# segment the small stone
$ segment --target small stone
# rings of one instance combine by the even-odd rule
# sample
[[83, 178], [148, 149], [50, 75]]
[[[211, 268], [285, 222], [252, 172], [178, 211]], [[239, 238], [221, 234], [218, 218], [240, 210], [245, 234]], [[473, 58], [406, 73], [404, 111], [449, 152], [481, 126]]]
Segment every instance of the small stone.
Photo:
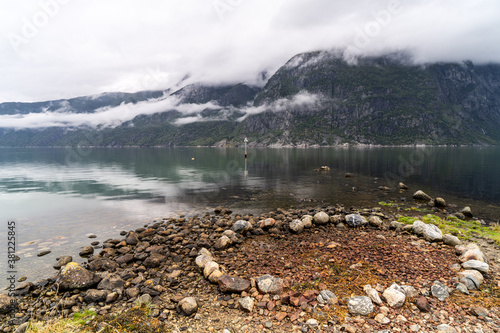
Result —
[[374, 226], [372, 227], [377, 227], [377, 228], [381, 227], [383, 223], [382, 222], [381, 218], [377, 216], [370, 216], [368, 220], [369, 225]]
[[349, 298], [348, 303], [348, 308], [350, 313], [355, 314], [366, 316], [373, 312], [373, 304], [370, 298], [366, 296], [355, 296], [357, 297], [353, 297]]
[[434, 201], [435, 206], [441, 208], [443, 208], [447, 206], [446, 202], [443, 198], [437, 197]]
[[447, 324], [442, 324], [437, 326], [437, 332], [450, 333], [456, 333], [457, 331], [452, 327]]
[[248, 297], [241, 298], [238, 302], [240, 306], [244, 311], [248, 312], [252, 312], [252, 311], [254, 307], [254, 300], [252, 297], [246, 296]]
[[419, 332], [419, 331], [421, 327], [420, 325], [416, 324], [411, 324], [413, 325], [409, 325], [411, 326], [409, 327], [412, 332]]
[[45, 250], [40, 252], [36, 255], [39, 257], [41, 257], [51, 253], [51, 251], [49, 250]]
[[91, 256], [94, 252], [94, 248], [91, 246], [84, 246], [82, 250], [79, 253], [80, 256], [83, 257], [87, 257]]
[[477, 260], [471, 260], [464, 262], [462, 265], [463, 268], [468, 270], [469, 269], [473, 269], [478, 271], [482, 273], [488, 273], [489, 269], [489, 265], [484, 262]]
[[472, 314], [478, 317], [488, 317], [489, 313], [489, 311], [483, 307], [475, 305], [476, 306], [472, 306], [470, 310]]
[[487, 261], [483, 253], [480, 249], [467, 249], [459, 258], [460, 263], [464, 263], [470, 260], [474, 260], [481, 261], [486, 263]]
[[231, 230], [237, 233], [242, 233], [248, 231], [252, 229], [252, 224], [249, 222], [245, 220], [239, 220], [235, 222], [232, 227]]
[[380, 313], [376, 315], [374, 319], [375, 321], [383, 325], [389, 324], [391, 320], [384, 315]]
[[414, 287], [406, 285], [404, 285], [400, 287], [404, 290], [406, 297], [410, 298], [414, 298], [418, 297], [418, 292]]
[[195, 298], [191, 297], [187, 297], [183, 299], [178, 303], [178, 308], [180, 309], [182, 313], [188, 316], [192, 315], [193, 313], [197, 312], [198, 308], [198, 304]]
[[216, 262], [212, 261], [206, 263], [204, 269], [204, 274], [205, 278], [208, 278], [213, 271], [218, 270], [219, 270], [219, 266]]
[[195, 260], [196, 265], [200, 268], [203, 269], [205, 266], [205, 264], [211, 261], [213, 261], [212, 257], [209, 257], [205, 255], [198, 255]]
[[417, 299], [415, 303], [418, 309], [423, 312], [430, 312], [430, 305], [426, 298], [422, 296]]
[[57, 259], [57, 263], [52, 267], [55, 269], [59, 269], [70, 262], [74, 261], [72, 260], [74, 259], [70, 256], [62, 256]]
[[465, 215], [467, 217], [472, 217], [473, 215], [470, 207], [468, 206], [467, 206], [461, 210], [461, 213]]
[[[468, 276], [461, 279], [460, 280], [460, 284], [463, 284], [469, 290], [478, 290], [480, 286], [480, 285], [479, 281], [472, 276]], [[458, 290], [458, 287], [457, 288]]]
[[310, 327], [310, 328], [314, 328], [318, 327], [319, 323], [316, 319], [311, 319], [313, 318], [306, 320], [306, 325]]
[[264, 323], [264, 327], [268, 329], [271, 329], [273, 325], [271, 321], [265, 321]]
[[398, 188], [401, 190], [407, 190], [408, 188], [408, 186], [401, 182], [398, 184]]

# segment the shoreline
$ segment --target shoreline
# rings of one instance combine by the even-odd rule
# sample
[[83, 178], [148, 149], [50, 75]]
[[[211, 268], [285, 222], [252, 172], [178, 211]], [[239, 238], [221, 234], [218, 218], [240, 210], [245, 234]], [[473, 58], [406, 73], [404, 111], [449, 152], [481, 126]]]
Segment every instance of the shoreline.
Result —
[[[283, 262], [279, 257], [272, 259], [264, 258], [280, 247], [279, 256], [305, 244], [313, 245], [314, 253], [328, 252], [336, 258], [344, 255], [341, 248], [353, 250], [350, 244], [344, 244], [345, 238], [359, 238], [359, 244], [371, 244], [374, 239], [395, 241], [387, 249], [397, 249], [393, 256], [398, 256], [398, 249], [419, 249], [414, 255], [431, 252], [436, 254], [447, 253], [447, 260], [457, 260], [453, 247], [439, 242], [423, 241], [411, 233], [411, 228], [398, 221], [399, 211], [394, 207], [387, 207], [348, 209], [342, 206], [319, 206], [298, 209], [278, 210], [258, 216], [234, 214], [226, 209], [218, 208], [217, 213], [200, 216], [173, 218], [156, 221], [147, 227], [120, 233], [123, 238], [109, 239], [104, 242], [104, 248], [88, 247], [84, 249], [91, 257], [80, 266], [100, 282], [92, 281], [92, 287], [68, 288], [65, 293], [61, 288], [61, 279], [48, 279], [32, 284], [25, 282], [17, 286], [21, 304], [15, 317], [20, 325], [26, 318], [35, 320], [68, 317], [87, 308], [94, 308], [97, 315], [93, 321], [97, 326], [100, 318], [132, 308], [140, 297], [146, 298], [154, 310], [151, 320], [159, 320], [159, 324], [167, 325], [173, 320], [196, 328], [216, 318], [225, 325], [230, 325], [227, 320], [235, 316], [248, 324], [248, 332], [256, 332], [271, 327], [276, 331], [309, 329], [306, 322], [313, 319], [327, 332], [347, 326], [362, 329], [364, 325], [382, 328], [389, 324], [380, 324], [374, 316], [376, 312], [383, 313], [393, 326], [409, 328], [410, 320], [398, 322], [394, 319], [402, 309], [409, 310], [405, 317], [427, 316], [423, 311], [412, 315], [415, 305], [409, 300], [401, 310], [381, 303], [369, 315], [349, 314], [349, 299], [344, 299], [342, 290], [330, 290], [338, 296], [335, 304], [320, 304], [316, 299], [320, 291], [333, 288], [326, 276], [319, 277], [319, 283], [313, 272], [308, 281], [299, 282], [308, 270], [292, 271], [298, 267], [311, 265], [306, 257], [293, 253], [289, 260], [301, 258], [297, 263]], [[394, 282], [414, 284], [419, 297], [424, 297], [438, 312], [442, 306], [458, 312], [460, 307], [454, 308], [452, 303], [436, 301], [432, 294], [425, 295], [424, 288], [430, 293], [433, 280], [443, 279], [448, 288], [453, 288], [452, 299], [459, 301], [449, 266], [437, 270], [429, 281], [422, 283], [404, 278], [408, 273], [392, 269], [402, 274], [400, 282], [393, 276], [385, 282], [383, 273], [372, 271], [364, 258], [361, 264], [346, 258], [340, 265], [341, 271], [359, 273], [379, 279], [381, 293]], [[222, 293], [220, 284], [211, 284], [226, 272], [251, 283], [245, 289]], [[272, 272], [273, 276], [282, 280], [280, 293], [263, 292], [258, 284], [259, 277]], [[492, 273], [485, 274], [484, 287], [500, 289], [500, 278], [495, 258], [489, 257]], [[180, 302], [188, 296], [194, 296], [199, 310], [186, 317]], [[471, 233], [472, 240], [479, 241], [486, 254], [500, 248]], [[495, 305], [487, 309], [493, 318], [499, 318], [500, 298], [490, 297]], [[240, 299], [253, 299], [254, 304], [249, 314], [240, 308]], [[362, 226], [349, 227], [349, 215], [359, 214]], [[290, 302], [291, 297], [306, 297], [307, 302], [298, 303], [299, 308]], [[321, 224], [314, 214], [324, 213], [329, 216]], [[255, 252], [253, 261], [245, 261], [241, 255]], [[211, 272], [207, 273], [206, 262], [218, 263]], [[479, 291], [471, 291], [470, 301], [483, 294]], [[449, 212], [442, 210], [435, 212], [436, 216], [446, 217]], [[207, 257], [201, 270], [200, 252]], [[364, 295], [360, 286], [355, 285], [358, 296]], [[286, 278], [286, 271], [295, 277], [291, 280]], [[255, 275], [247, 274], [247, 270], [257, 270]], [[480, 323], [491, 323], [476, 316]], [[319, 236], [324, 237], [324, 242], [316, 241]], [[341, 237], [327, 244], [332, 237]], [[280, 248], [285, 241], [288, 245]], [[274, 263], [277, 268], [266, 263]]]

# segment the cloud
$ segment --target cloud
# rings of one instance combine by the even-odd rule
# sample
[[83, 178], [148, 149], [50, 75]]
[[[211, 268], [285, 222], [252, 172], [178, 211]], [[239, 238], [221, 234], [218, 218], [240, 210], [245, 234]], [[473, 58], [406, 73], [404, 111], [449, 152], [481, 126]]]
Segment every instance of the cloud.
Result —
[[180, 98], [173, 96], [158, 98], [136, 103], [123, 103], [116, 107], [98, 109], [91, 113], [74, 113], [64, 107], [54, 111], [33, 112], [28, 114], [4, 115], [0, 115], [0, 128], [12, 128], [16, 129], [58, 127], [74, 127], [85, 126], [96, 127], [100, 126], [109, 127], [115, 127], [140, 115], [148, 115], [175, 110], [184, 115], [195, 114], [207, 109], [217, 109], [221, 107], [211, 102], [202, 104], [180, 103]]
[[133, 92], [144, 90], [163, 90], [175, 85], [189, 73], [190, 77], [184, 84], [199, 82], [264, 84], [258, 77], [263, 70], [272, 73], [297, 53], [321, 49], [350, 48], [366, 55], [405, 49], [413, 51], [416, 61], [459, 61], [467, 59], [477, 62], [500, 62], [500, 44], [498, 40], [500, 6], [497, 0], [451, 0], [431, 1], [389, 0], [385, 1], [279, 0], [274, 1], [254, 0], [197, 0], [147, 1], [120, 0], [98, 1], [44, 0], [29, 2], [0, 0], [4, 9], [0, 13], [0, 101], [31, 101], [50, 100], [115, 91]]

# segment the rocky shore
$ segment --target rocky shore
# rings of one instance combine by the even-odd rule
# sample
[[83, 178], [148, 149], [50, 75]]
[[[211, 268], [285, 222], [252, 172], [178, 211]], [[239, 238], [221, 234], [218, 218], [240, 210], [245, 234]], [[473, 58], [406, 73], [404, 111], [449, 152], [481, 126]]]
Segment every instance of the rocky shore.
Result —
[[[84, 261], [68, 256], [60, 257], [55, 265], [58, 271], [56, 276], [33, 283], [25, 282], [18, 284], [14, 293], [17, 307], [12, 309], [12, 298], [4, 294], [0, 296], [0, 332], [24, 332], [29, 322], [70, 317], [87, 309], [98, 314], [84, 325], [89, 331], [114, 332], [121, 330], [98, 319], [127, 312], [141, 304], [148, 305], [148, 317], [161, 331], [218, 332], [494, 332], [500, 332], [500, 248], [489, 240], [477, 237], [464, 241], [451, 234], [445, 234], [435, 225], [416, 219], [410, 224], [399, 222], [398, 213], [386, 207], [358, 208], [337, 205], [285, 210], [280, 209], [259, 216], [241, 215], [220, 207], [202, 216], [167, 218], [134, 230], [121, 232], [120, 237], [84, 247], [80, 253]], [[435, 199], [436, 215], [465, 214], [447, 211], [445, 203]]]

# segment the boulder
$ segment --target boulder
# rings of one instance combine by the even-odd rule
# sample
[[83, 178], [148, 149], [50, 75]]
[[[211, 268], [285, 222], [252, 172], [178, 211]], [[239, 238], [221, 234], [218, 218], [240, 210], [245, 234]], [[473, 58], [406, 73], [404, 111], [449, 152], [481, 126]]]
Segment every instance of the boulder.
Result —
[[302, 232], [304, 228], [304, 224], [303, 224], [302, 220], [296, 219], [291, 222], [290, 222], [289, 226], [290, 230], [291, 230], [296, 233], [300, 233]]
[[323, 225], [327, 224], [330, 220], [330, 218], [328, 214], [324, 212], [319, 212], [315, 214], [313, 219], [313, 223], [317, 225]]
[[438, 299], [438, 300], [443, 301], [450, 296], [449, 294], [448, 287], [441, 282], [439, 281], [434, 281], [433, 286], [432, 284], [431, 291], [432, 295]]
[[470, 260], [463, 263], [462, 262], [462, 267], [467, 270], [471, 269], [476, 270], [482, 273], [488, 273], [489, 271], [489, 265], [482, 261], [476, 260]]
[[214, 248], [218, 250], [222, 250], [226, 248], [232, 244], [232, 241], [227, 236], [223, 235], [218, 239], [214, 245]]
[[189, 316], [198, 311], [198, 304], [195, 298], [191, 297], [187, 297], [183, 299], [178, 303], [178, 308], [183, 315]]
[[370, 298], [366, 296], [355, 296], [357, 297], [353, 297], [349, 298], [348, 303], [348, 308], [350, 313], [356, 315], [358, 315], [367, 316], [373, 312], [373, 304]]
[[111, 272], [117, 269], [119, 264], [112, 260], [104, 258], [100, 258], [92, 261], [89, 263], [88, 268], [91, 271], [106, 271]]
[[366, 218], [358, 214], [348, 214], [350, 215], [346, 215], [345, 219], [348, 226], [353, 228], [360, 227], [367, 224], [368, 222]]
[[398, 285], [394, 283], [393, 285], [392, 285], [384, 291], [383, 296], [386, 301], [390, 307], [394, 307], [398, 308], [403, 306], [406, 299], [406, 295], [403, 289]]
[[435, 207], [442, 208], [446, 207], [447, 205], [446, 201], [442, 198], [438, 197], [434, 199], [434, 203]]
[[252, 229], [252, 224], [249, 222], [245, 220], [237, 220], [233, 225], [231, 229], [233, 231], [236, 233], [241, 233], [246, 232]]
[[212, 257], [211, 257], [201, 254], [202, 255], [198, 255], [195, 260], [196, 265], [200, 268], [203, 269], [208, 262], [213, 261]]
[[432, 198], [428, 195], [422, 191], [420, 189], [413, 194], [413, 198], [417, 200], [428, 201], [432, 200]]
[[118, 274], [111, 274], [113, 273], [109, 274], [98, 284], [97, 289], [104, 290], [116, 291], [118, 290], [123, 291], [125, 283], [122, 279]]
[[143, 265], [148, 268], [155, 268], [161, 266], [161, 264], [165, 262], [166, 258], [167, 257], [159, 253], [152, 253], [144, 260]]
[[76, 262], [71, 262], [62, 267], [57, 276], [56, 280], [56, 284], [58, 284], [60, 289], [64, 290], [73, 289], [87, 289], [99, 284], [100, 278], [91, 272], [82, 267]]
[[365, 285], [363, 288], [368, 297], [372, 300], [372, 302], [378, 305], [382, 305], [382, 301], [378, 292], [378, 291], [371, 287], [371, 285]]
[[264, 294], [280, 294], [283, 290], [283, 281], [279, 278], [266, 274], [256, 279], [256, 281], [257, 287], [260, 292]]
[[304, 228], [311, 228], [313, 225], [313, 217], [310, 215], [304, 215], [301, 220], [303, 220], [302, 221]]
[[473, 217], [473, 215], [470, 207], [468, 206], [467, 206], [461, 210], [461, 213], [467, 217]]
[[105, 302], [109, 291], [105, 290], [89, 289], [85, 294], [84, 299], [86, 303], [90, 303]]
[[232, 276], [225, 274], [218, 277], [218, 281], [219, 289], [224, 293], [240, 293], [249, 289], [250, 287], [250, 281], [236, 276]]
[[487, 261], [482, 251], [478, 249], [468, 249], [459, 257], [459, 261], [462, 263], [466, 262], [470, 260], [475, 260], [484, 262], [488, 262]]
[[484, 282], [484, 278], [482, 274], [478, 271], [476, 270], [467, 270], [457, 273], [458, 278], [460, 279], [468, 277], [472, 277], [475, 279], [481, 284]]
[[455, 236], [449, 234], [445, 234], [444, 236], [443, 234], [443, 243], [447, 245], [455, 247], [456, 246], [461, 244], [461, 242], [459, 238]]
[[369, 225], [375, 227], [379, 228], [381, 227], [383, 223], [380, 217], [372, 215], [372, 216], [369, 217], [368, 220]]

